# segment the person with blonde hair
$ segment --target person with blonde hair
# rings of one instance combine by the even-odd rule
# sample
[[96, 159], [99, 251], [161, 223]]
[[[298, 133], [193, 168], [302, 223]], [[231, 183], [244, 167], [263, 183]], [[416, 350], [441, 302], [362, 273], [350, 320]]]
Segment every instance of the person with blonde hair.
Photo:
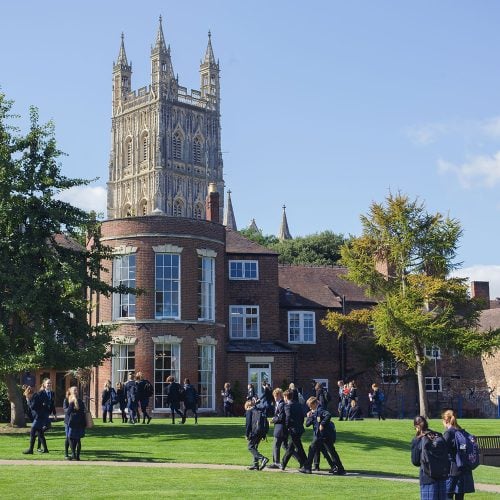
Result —
[[101, 400], [103, 416], [103, 423], [106, 423], [108, 414], [109, 416], [109, 422], [113, 424], [113, 407], [116, 402], [116, 392], [112, 385], [111, 381], [109, 379], [104, 385], [104, 389], [101, 395]]
[[70, 441], [71, 451], [72, 453], [68, 460], [80, 460], [81, 446], [81, 440], [85, 435], [86, 420], [85, 417], [85, 406], [82, 400], [78, 396], [78, 390], [76, 386], [70, 388], [70, 393], [68, 399], [68, 407], [66, 411], [66, 414], [68, 418], [68, 428], [69, 426], [68, 436]]
[[273, 436], [273, 463], [268, 467], [272, 469], [278, 469], [281, 467], [280, 458], [280, 450], [282, 446], [285, 451], [288, 445], [287, 438], [287, 434], [285, 426], [285, 409], [284, 407], [285, 403], [283, 397], [283, 392], [281, 388], [275, 388], [273, 391], [273, 396], [275, 401], [274, 414], [272, 421], [274, 425]]
[[462, 500], [466, 493], [473, 493], [475, 489], [474, 481], [471, 469], [466, 467], [458, 467], [456, 458], [458, 451], [456, 443], [455, 434], [459, 431], [464, 430], [459, 425], [454, 411], [450, 409], [443, 412], [442, 417], [443, 426], [445, 427], [444, 438], [448, 446], [449, 457], [451, 462], [450, 471], [446, 486], [447, 498], [458, 500]]

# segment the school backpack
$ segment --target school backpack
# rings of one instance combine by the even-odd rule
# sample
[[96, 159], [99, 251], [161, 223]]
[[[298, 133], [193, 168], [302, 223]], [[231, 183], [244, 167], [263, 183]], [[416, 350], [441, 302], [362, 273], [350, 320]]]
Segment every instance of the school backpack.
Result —
[[252, 411], [251, 430], [251, 434], [252, 438], [260, 440], [265, 439], [269, 430], [269, 423], [266, 415], [266, 411], [255, 408]]
[[455, 460], [458, 468], [464, 470], [473, 470], [480, 464], [479, 453], [479, 446], [476, 437], [463, 429], [457, 429], [455, 433], [456, 456]]
[[145, 380], [144, 383], [143, 389], [143, 393], [145, 397], [149, 397], [153, 396], [154, 390], [152, 384], [147, 380]]
[[381, 402], [381, 403], [385, 401], [385, 394], [380, 390], [377, 391], [378, 396], [377, 397], [379, 402]]
[[323, 394], [326, 405], [328, 405], [331, 401], [331, 395], [327, 389], [325, 387], [323, 390]]
[[421, 452], [421, 456], [420, 460], [424, 473], [428, 476], [436, 480], [442, 480], [447, 478], [450, 470], [450, 463], [448, 453], [448, 448], [446, 442], [440, 433], [429, 431], [422, 437]]

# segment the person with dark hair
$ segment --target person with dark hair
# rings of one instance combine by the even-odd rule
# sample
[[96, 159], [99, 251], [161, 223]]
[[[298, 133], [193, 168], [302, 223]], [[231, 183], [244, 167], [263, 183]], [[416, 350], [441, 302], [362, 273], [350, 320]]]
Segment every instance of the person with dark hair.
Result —
[[43, 382], [39, 392], [34, 394], [30, 386], [24, 392], [30, 410], [33, 417], [32, 427], [30, 433], [30, 444], [28, 449], [22, 452], [25, 454], [33, 454], [33, 451], [36, 438], [38, 435], [39, 445], [40, 447], [38, 451], [41, 453], [49, 453], [45, 437], [45, 431], [50, 428], [51, 424], [50, 419], [50, 415], [56, 415], [55, 404], [55, 396], [53, 391], [51, 390], [52, 386], [51, 380], [47, 378]]
[[190, 382], [190, 378], [185, 378], [184, 381], [183, 393], [184, 395], [184, 422], [186, 419], [188, 410], [191, 410], [193, 412], [195, 420], [195, 424], [199, 423], [198, 422], [198, 416], [197, 412], [198, 402], [199, 397], [195, 387]]
[[269, 461], [270, 460], [258, 451], [258, 446], [263, 437], [255, 434], [255, 430], [253, 427], [253, 420], [259, 418], [261, 412], [265, 412], [265, 408], [259, 404], [258, 408], [254, 401], [246, 401], [244, 406], [246, 422], [246, 430], [245, 434], [248, 442], [248, 449], [252, 455], [254, 464], [248, 467], [249, 470], [260, 470], [264, 469]]
[[271, 388], [269, 383], [265, 379], [262, 383], [262, 393], [259, 399], [257, 400], [264, 409], [267, 417], [272, 417], [274, 413], [274, 400]]
[[378, 420], [385, 420], [385, 396], [383, 392], [375, 382], [372, 386], [372, 394], [373, 412], [378, 415]]
[[355, 420], [363, 420], [362, 415], [362, 411], [356, 400], [352, 400], [350, 404], [348, 415], [348, 420], [352, 421]]
[[181, 417], [181, 423], [184, 424], [185, 422], [185, 414], [182, 413], [180, 409], [180, 404], [183, 398], [182, 389], [179, 383], [176, 382], [174, 376], [170, 374], [166, 381], [168, 383], [167, 390], [167, 403], [170, 407], [171, 413], [172, 424], [175, 424], [175, 412]]
[[[135, 376], [137, 385], [137, 395], [138, 403], [142, 413], [143, 417], [143, 424], [145, 424], [147, 418], [147, 424], [151, 423], [151, 416], [147, 413], [147, 408], [149, 404], [150, 397], [152, 396], [153, 388], [150, 382], [143, 377], [142, 372], [138, 371]], [[140, 421], [140, 415], [139, 417], [139, 423]]]
[[70, 460], [69, 451], [70, 446], [69, 429], [69, 417], [67, 413], [67, 410], [69, 406], [69, 397], [71, 393], [70, 388], [68, 388], [65, 397], [63, 401], [64, 421], [65, 437], [65, 442], [64, 446], [65, 450], [65, 454], [64, 456], [66, 460]]
[[247, 391], [246, 400], [249, 401], [254, 401], [257, 399], [257, 395], [254, 387], [253, 384], [249, 383], [247, 387]]
[[127, 423], [128, 419], [125, 411], [126, 405], [126, 397], [124, 387], [122, 383], [123, 382], [117, 382], [116, 385], [116, 391], [115, 389], [117, 401], [118, 402], [122, 418], [122, 423]]
[[427, 420], [422, 416], [415, 416], [413, 424], [416, 431], [416, 435], [412, 441], [411, 450], [411, 460], [414, 465], [420, 467], [419, 477], [420, 489], [420, 496], [421, 500], [446, 500], [446, 475], [441, 479], [437, 479], [430, 476], [424, 469], [424, 465], [421, 460], [422, 456], [422, 451], [424, 440], [427, 436], [432, 439], [442, 437], [439, 433], [429, 430]]
[[226, 382], [222, 391], [221, 390], [221, 395], [223, 399], [223, 409], [225, 417], [234, 416], [233, 410], [233, 406], [235, 398], [235, 396], [231, 388], [231, 384], [228, 382]]
[[442, 417], [443, 424], [446, 430], [443, 437], [447, 444], [451, 464], [450, 471], [446, 486], [447, 498], [458, 500], [462, 500], [466, 493], [473, 493], [475, 488], [472, 470], [466, 466], [460, 467], [456, 463], [458, 453], [455, 436], [457, 432], [463, 430], [459, 425], [454, 411], [450, 409], [443, 412]]
[[128, 380], [125, 384], [124, 388], [125, 394], [127, 400], [128, 418], [130, 424], [135, 424], [137, 421], [138, 401], [137, 400], [137, 385], [135, 379], [134, 373], [130, 372], [128, 375]]
[[282, 460], [281, 469], [285, 470], [289, 460], [293, 454], [298, 460], [301, 468], [305, 463], [307, 458], [301, 441], [301, 437], [304, 432], [304, 427], [303, 423], [304, 419], [304, 415], [303, 410], [299, 402], [293, 400], [293, 393], [291, 389], [284, 391], [285, 407], [285, 429], [289, 439], [285, 454]]
[[283, 392], [281, 388], [276, 388], [273, 392], [275, 403], [274, 415], [271, 422], [274, 424], [273, 437], [273, 463], [268, 467], [272, 469], [279, 469], [281, 464], [280, 461], [280, 450], [282, 446], [286, 451], [287, 445], [287, 435], [285, 425], [285, 408], [284, 410], [285, 403], [283, 397]]

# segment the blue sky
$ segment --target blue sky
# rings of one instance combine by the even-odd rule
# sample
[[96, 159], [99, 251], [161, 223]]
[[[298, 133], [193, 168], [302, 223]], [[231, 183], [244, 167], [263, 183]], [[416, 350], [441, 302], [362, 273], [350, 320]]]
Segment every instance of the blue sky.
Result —
[[38, 106], [42, 120], [54, 119], [59, 146], [69, 155], [62, 160], [65, 175], [99, 179], [90, 190], [70, 194], [72, 202], [104, 212], [110, 141], [111, 82], [112, 63], [117, 58], [122, 30], [129, 61], [133, 63], [132, 85], [134, 89], [150, 84], [149, 55], [161, 13], [166, 41], [170, 44], [174, 69], [182, 86], [199, 88], [198, 67], [207, 45], [207, 32], [211, 29], [214, 54], [220, 61], [225, 185], [230, 189], [238, 227], [246, 227], [253, 217], [265, 234], [277, 234], [284, 203], [292, 236], [304, 235], [328, 229], [338, 233], [360, 234], [359, 215], [367, 212], [372, 201], [382, 202], [389, 192], [399, 191], [420, 199], [432, 213], [438, 211], [460, 220], [464, 230], [459, 252], [463, 275], [490, 282], [492, 297], [500, 296], [499, 216], [500, 154], [500, 3], [495, 1], [335, 1], [255, 0], [251, 2], [221, 1], [184, 3], [154, 0], [142, 3], [128, 1], [40, 1], [6, 2], [0, 19], [1, 89], [15, 101], [15, 111], [25, 117], [30, 104]]

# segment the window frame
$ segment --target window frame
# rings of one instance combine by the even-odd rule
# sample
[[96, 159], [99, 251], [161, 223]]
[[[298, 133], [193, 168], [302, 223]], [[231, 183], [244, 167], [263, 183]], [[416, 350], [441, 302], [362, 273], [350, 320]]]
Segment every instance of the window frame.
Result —
[[[233, 259], [228, 261], [228, 275], [230, 280], [250, 280], [254, 281], [259, 280], [259, 260], [249, 260]], [[255, 276], [248, 276], [247, 274], [246, 264], [250, 265], [255, 263]], [[237, 266], [235, 265], [241, 264], [241, 276], [233, 276], [232, 271], [233, 271], [232, 266]], [[252, 270], [249, 270], [248, 274], [250, 274]]]
[[[316, 344], [316, 315], [314, 311], [300, 310], [294, 310], [288, 311], [287, 318], [287, 328], [288, 342], [291, 344]], [[304, 319], [305, 315], [312, 315], [312, 332], [313, 340], [304, 340]], [[299, 340], [291, 340], [291, 315], [298, 315], [299, 319]]]
[[[204, 255], [198, 255], [198, 321], [215, 321], [215, 264], [216, 262], [215, 257]], [[206, 263], [210, 263], [210, 270], [205, 270], [204, 266]], [[206, 276], [207, 272], [209, 280], [205, 280]]]
[[[181, 271], [182, 267], [181, 254], [174, 252], [155, 252], [155, 303], [154, 301], [155, 309], [155, 319], [160, 320], [165, 319], [176, 320], [180, 320], [181, 316]], [[177, 278], [169, 278], [159, 277], [159, 274], [165, 274], [163, 273], [159, 273], [159, 268], [157, 260], [160, 256], [165, 256], [169, 255], [172, 260], [175, 256], [178, 260], [177, 265]], [[157, 312], [159, 304], [157, 297], [157, 293], [171, 293], [172, 297], [177, 296], [177, 315], [166, 315], [164, 311], [164, 300], [161, 301], [161, 305], [163, 313], [161, 315]], [[168, 281], [172, 283], [177, 283], [177, 291], [168, 290], [162, 286], [161, 290], [158, 286], [159, 279], [164, 283]], [[168, 266], [162, 265], [162, 269], [169, 268], [174, 268], [174, 266]], [[172, 310], [174, 302], [171, 302], [170, 310]]]
[[[380, 362], [380, 369], [381, 383], [384, 385], [395, 385], [399, 383], [398, 362], [393, 358], [388, 359], [382, 359]], [[391, 364], [386, 368], [386, 363]]]
[[[113, 257], [112, 266], [112, 280], [114, 286], [118, 286], [121, 284], [131, 288], [135, 288], [136, 278], [136, 253], [129, 253], [127, 254], [118, 254]], [[112, 318], [114, 321], [123, 320], [134, 320], [136, 317], [136, 296], [131, 293], [125, 294], [113, 293], [112, 302]], [[129, 261], [127, 266], [128, 272], [128, 279], [122, 279], [122, 271], [124, 268], [122, 264], [125, 259]], [[133, 314], [121, 315], [123, 307], [133, 307]], [[133, 270], [133, 278], [130, 278], [131, 267]], [[130, 260], [133, 258], [134, 263], [132, 267], [130, 264]], [[127, 297], [127, 302], [125, 305], [124, 298]], [[121, 266], [117, 269], [118, 262]], [[119, 275], [117, 275], [118, 270], [119, 270]]]
[[[424, 383], [425, 385], [425, 390], [427, 393], [431, 393], [442, 392], [442, 377], [439, 377], [432, 376], [428, 377], [425, 377]], [[435, 382], [436, 381], [438, 381], [438, 389], [436, 389]]]
[[[112, 344], [111, 345], [111, 351], [112, 355], [111, 360], [111, 378], [112, 386], [115, 387], [117, 382], [121, 382], [123, 385], [128, 379], [128, 372], [135, 372], [135, 343], [121, 343], [117, 342]], [[120, 360], [125, 360], [124, 364], [126, 368], [120, 368], [116, 366], [120, 364]], [[133, 350], [133, 355], [130, 354], [131, 347]], [[124, 350], [126, 350], [125, 355], [121, 355]], [[124, 375], [120, 379], [120, 374]], [[118, 347], [118, 352], [115, 351]]]
[[[253, 305], [249, 304], [245, 305], [234, 304], [229, 306], [229, 335], [230, 339], [235, 340], [256, 340], [260, 339], [260, 305]], [[242, 319], [242, 336], [235, 336], [234, 332], [233, 321], [237, 317]], [[255, 319], [257, 334], [254, 336], [248, 336], [247, 321], [249, 319]], [[241, 308], [245, 309], [243, 313], [240, 314], [233, 311], [237, 308]], [[249, 313], [247, 309], [255, 309], [257, 313]]]
[[[154, 341], [153, 375], [154, 397], [153, 396], [155, 410], [166, 410], [170, 408], [169, 404], [167, 402], [167, 397], [165, 393], [166, 379], [169, 375], [173, 375], [176, 382], [181, 383], [181, 342], [163, 341]], [[157, 364], [160, 354], [161, 353], [170, 352], [170, 356], [163, 355], [163, 360], [169, 356], [170, 361], [170, 367], [165, 368], [164, 364], [159, 368], [157, 368]], [[165, 349], [166, 345], [170, 347], [170, 349]], [[158, 379], [156, 374], [160, 374]]]
[[[215, 344], [198, 344], [198, 392], [200, 400], [199, 409], [208, 410], [215, 410], [215, 405], [216, 401], [215, 396]], [[207, 385], [207, 392], [203, 390], [203, 385], [206, 381]], [[203, 356], [204, 353], [208, 353], [209, 356]]]
[[[433, 345], [429, 347], [425, 345], [425, 354], [426, 358], [431, 359], [435, 359], [440, 360], [441, 358], [441, 348], [438, 346]], [[438, 355], [434, 355], [435, 352]]]

